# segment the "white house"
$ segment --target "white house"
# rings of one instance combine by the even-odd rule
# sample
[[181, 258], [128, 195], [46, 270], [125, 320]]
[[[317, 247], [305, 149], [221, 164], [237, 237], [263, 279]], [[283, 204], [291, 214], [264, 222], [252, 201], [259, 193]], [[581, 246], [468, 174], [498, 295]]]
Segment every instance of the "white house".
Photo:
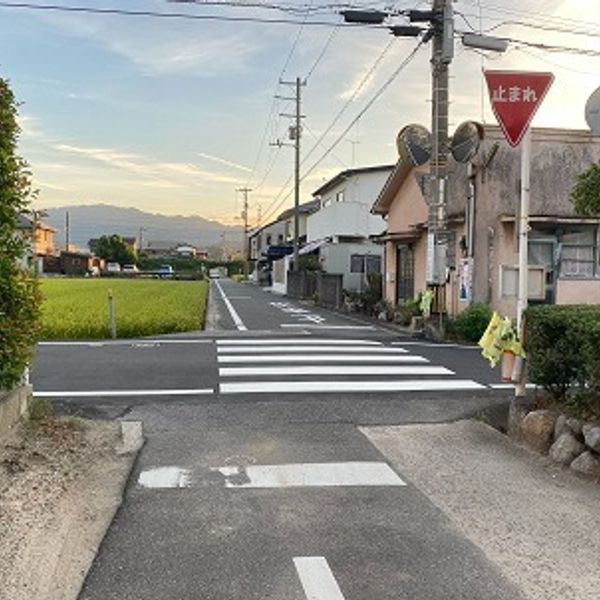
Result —
[[380, 235], [385, 228], [385, 224], [379, 215], [374, 215], [369, 211], [393, 169], [394, 165], [375, 166], [344, 170], [317, 189], [312, 195], [319, 200], [319, 209], [307, 218], [307, 243], [301, 250], [301, 254], [318, 253], [320, 262], [326, 272], [343, 274], [343, 287], [348, 290], [361, 290], [365, 286], [367, 272], [382, 272], [383, 248], [370, 240], [370, 236]]

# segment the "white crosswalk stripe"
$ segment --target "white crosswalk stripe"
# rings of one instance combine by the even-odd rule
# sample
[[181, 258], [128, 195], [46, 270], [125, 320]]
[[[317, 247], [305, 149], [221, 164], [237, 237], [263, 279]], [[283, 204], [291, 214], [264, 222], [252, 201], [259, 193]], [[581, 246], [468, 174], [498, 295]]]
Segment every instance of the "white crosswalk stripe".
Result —
[[371, 340], [323, 339], [295, 338], [217, 340], [220, 385], [219, 390], [221, 394], [299, 393], [406, 392], [482, 389], [486, 387], [472, 380], [458, 379], [453, 371], [443, 366], [429, 364], [429, 360], [422, 356], [410, 354], [407, 349], [397, 345], [389, 346]]

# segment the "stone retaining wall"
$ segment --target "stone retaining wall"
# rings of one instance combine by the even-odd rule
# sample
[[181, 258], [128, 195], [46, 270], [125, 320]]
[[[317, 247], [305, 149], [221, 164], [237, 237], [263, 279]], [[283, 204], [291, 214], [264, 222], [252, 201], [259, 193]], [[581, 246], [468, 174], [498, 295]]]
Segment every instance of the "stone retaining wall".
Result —
[[27, 414], [31, 397], [32, 389], [31, 385], [24, 385], [9, 392], [0, 392], [0, 437], [6, 436], [22, 418]]
[[548, 455], [555, 462], [583, 474], [600, 480], [600, 422], [590, 422], [551, 410], [536, 410], [529, 412], [523, 409], [519, 410], [512, 408], [512, 418], [509, 424], [509, 435], [536, 451]]

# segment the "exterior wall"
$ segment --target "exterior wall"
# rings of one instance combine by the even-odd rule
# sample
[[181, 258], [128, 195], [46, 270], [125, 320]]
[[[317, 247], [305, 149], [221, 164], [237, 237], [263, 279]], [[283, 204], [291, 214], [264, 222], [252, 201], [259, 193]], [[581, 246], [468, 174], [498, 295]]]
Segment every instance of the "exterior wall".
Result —
[[[253, 234], [250, 238], [250, 258], [253, 260], [260, 260], [267, 251], [270, 245], [278, 245], [280, 237], [281, 235], [282, 243], [285, 243], [286, 237], [286, 221], [276, 221], [276, 222], [269, 224]], [[268, 243], [269, 237], [270, 235], [270, 243]]]
[[362, 290], [366, 285], [366, 274], [362, 273], [351, 273], [350, 268], [351, 256], [354, 254], [371, 255], [383, 257], [383, 250], [382, 246], [369, 242], [364, 243], [349, 243], [327, 244], [322, 247], [320, 251], [321, 262], [324, 270], [328, 273], [334, 274], [338, 273], [343, 275], [343, 288], [347, 290]]
[[[498, 127], [487, 127], [481, 154], [489, 156], [497, 143], [498, 149], [485, 170], [479, 169], [476, 179], [476, 195], [474, 291], [474, 300], [488, 303], [501, 312], [512, 317], [516, 316], [516, 298], [501, 298], [499, 294], [499, 280], [500, 264], [518, 264], [518, 247], [515, 241], [514, 226], [500, 223], [499, 215], [515, 215], [518, 210], [520, 194], [520, 150], [511, 148], [504, 139]], [[530, 215], [550, 215], [558, 217], [576, 216], [569, 194], [578, 174], [600, 160], [600, 137], [594, 137], [588, 132], [582, 131], [547, 129], [533, 129], [530, 210]]]
[[595, 280], [587, 279], [559, 279], [557, 283], [557, 304], [600, 304], [600, 279]]
[[[420, 169], [412, 172], [406, 179], [392, 202], [387, 218], [387, 231], [391, 234], [403, 233], [415, 235], [413, 245], [415, 262], [414, 266], [415, 272], [415, 291], [425, 289], [426, 273], [426, 239], [421, 240], [415, 229], [416, 224], [427, 222], [428, 209], [414, 174], [425, 170]], [[396, 302], [397, 245], [403, 242], [387, 241], [385, 252], [385, 299], [394, 306]]]
[[[385, 225], [380, 216], [371, 214], [370, 209], [392, 169], [379, 172], [358, 174], [351, 176], [331, 189], [321, 196], [321, 209], [309, 216], [307, 222], [307, 238], [309, 242], [333, 236], [349, 236], [366, 238], [370, 235], [379, 234], [385, 229]], [[342, 201], [335, 201], [340, 193], [344, 194]]]

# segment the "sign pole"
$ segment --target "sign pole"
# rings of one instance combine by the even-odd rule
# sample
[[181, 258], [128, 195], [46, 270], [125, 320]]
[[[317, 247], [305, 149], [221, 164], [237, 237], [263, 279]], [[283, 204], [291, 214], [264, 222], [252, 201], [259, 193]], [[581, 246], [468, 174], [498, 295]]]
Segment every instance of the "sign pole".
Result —
[[[518, 224], [519, 230], [519, 277], [517, 311], [517, 330], [521, 344], [525, 346], [524, 333], [524, 313], [528, 305], [528, 244], [529, 222], [531, 154], [532, 136], [530, 127], [528, 127], [521, 142], [521, 185], [520, 212]], [[524, 396], [526, 392], [525, 379], [525, 372], [524, 368], [520, 380], [515, 386], [515, 396]]]

